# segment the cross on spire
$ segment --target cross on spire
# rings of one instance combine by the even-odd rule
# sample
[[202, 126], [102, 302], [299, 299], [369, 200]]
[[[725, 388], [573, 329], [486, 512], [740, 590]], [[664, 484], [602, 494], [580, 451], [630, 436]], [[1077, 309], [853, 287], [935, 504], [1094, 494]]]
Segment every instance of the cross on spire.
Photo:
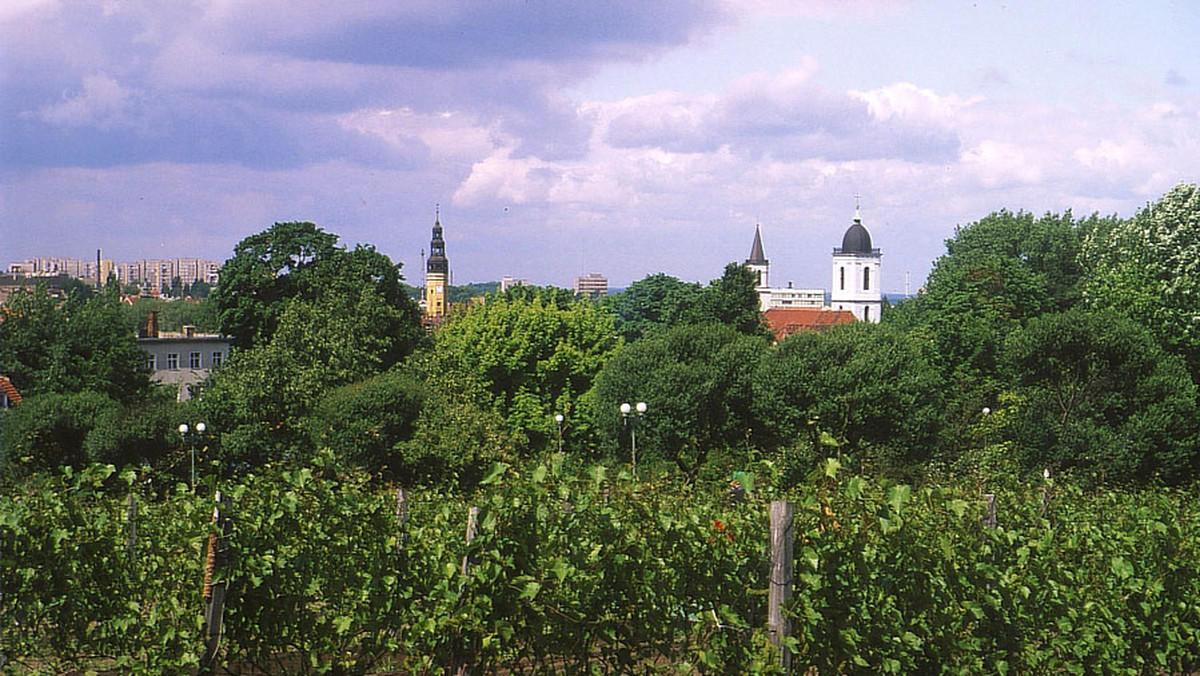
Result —
[[861, 195], [856, 191], [854, 197], [856, 202], [855, 213], [855, 220], [857, 221], [861, 220], [860, 212], [861, 202]]

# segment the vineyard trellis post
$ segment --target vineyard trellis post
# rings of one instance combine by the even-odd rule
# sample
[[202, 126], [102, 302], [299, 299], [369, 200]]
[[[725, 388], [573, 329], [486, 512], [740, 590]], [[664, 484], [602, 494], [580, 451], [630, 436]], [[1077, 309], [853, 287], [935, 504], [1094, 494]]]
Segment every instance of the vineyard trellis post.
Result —
[[132, 563], [136, 558], [137, 530], [137, 502], [134, 493], [129, 493], [127, 501], [128, 535], [126, 540], [127, 552], [129, 558]]
[[[468, 549], [476, 534], [477, 530], [478, 507], [473, 506], [469, 508], [465, 537], [465, 541]], [[456, 667], [451, 671], [457, 676], [470, 676], [473, 672], [472, 666], [469, 656], [468, 657], [456, 659]], [[462, 566], [463, 584], [466, 584], [466, 577], [469, 571], [470, 561], [470, 554], [468, 550], [463, 557]]]
[[204, 623], [203, 634], [205, 647], [200, 659], [198, 674], [211, 674], [215, 664], [220, 642], [226, 584], [223, 578], [214, 583], [214, 578], [219, 578], [220, 570], [225, 563], [228, 537], [230, 528], [229, 513], [231, 509], [231, 500], [218, 490], [215, 495], [215, 503], [212, 520], [214, 529], [209, 535], [207, 549], [203, 590], [204, 610]]
[[408, 517], [408, 511], [407, 496], [403, 487], [397, 488], [396, 505], [396, 517], [398, 528], [398, 546], [402, 546], [405, 536], [405, 527]]
[[783, 501], [772, 501], [770, 508], [770, 572], [768, 596], [768, 632], [771, 645], [780, 650], [780, 663], [784, 673], [790, 673], [791, 663], [791, 653], [784, 643], [784, 639], [790, 635], [790, 624], [783, 612], [783, 607], [791, 597], [793, 588], [794, 562], [794, 503]]

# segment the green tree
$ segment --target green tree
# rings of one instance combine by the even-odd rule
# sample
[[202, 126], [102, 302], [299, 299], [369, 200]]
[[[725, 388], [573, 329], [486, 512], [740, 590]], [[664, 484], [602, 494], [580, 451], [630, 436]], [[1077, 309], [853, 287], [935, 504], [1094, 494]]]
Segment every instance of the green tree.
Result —
[[1073, 306], [1081, 296], [1082, 270], [1079, 256], [1083, 241], [1091, 233], [1110, 229], [1116, 220], [1094, 216], [1078, 220], [1069, 212], [1035, 217], [1029, 213], [1001, 210], [973, 223], [955, 229], [955, 236], [946, 241], [946, 253], [935, 262], [922, 294], [885, 311], [885, 322], [930, 339], [946, 376], [947, 432], [951, 438], [962, 437], [984, 406], [993, 406], [1005, 386], [998, 374], [998, 355], [1005, 336], [1032, 317]]
[[1020, 399], [1007, 433], [1019, 444], [1022, 462], [1031, 470], [1048, 466], [1071, 469], [1114, 480], [1145, 479], [1158, 474], [1168, 481], [1179, 481], [1195, 473], [1198, 455], [1197, 390], [1181, 358], [1164, 353], [1147, 330], [1113, 310], [1091, 312], [1078, 308], [1030, 320], [1028, 326], [1012, 333], [1005, 342], [1004, 359]]
[[485, 304], [470, 307], [452, 317], [435, 335], [435, 353], [446, 367], [460, 367], [475, 375], [490, 393], [494, 410], [504, 417], [511, 430], [528, 432], [536, 446], [544, 444], [556, 433], [552, 418], [555, 413], [570, 413], [580, 396], [590, 388], [594, 378], [618, 343], [611, 316], [591, 302], [574, 300], [565, 289], [566, 297], [555, 291], [518, 287], [509, 293], [490, 297]]
[[649, 410], [637, 431], [639, 455], [647, 461], [667, 460], [694, 478], [714, 449], [749, 444], [755, 425], [751, 412], [752, 376], [768, 343], [763, 337], [746, 335], [725, 324], [686, 324], [653, 333], [619, 350], [602, 369], [589, 402], [595, 425], [611, 451], [628, 443], [629, 435], [623, 430], [619, 404], [644, 401]]
[[31, 396], [43, 393], [97, 392], [121, 402], [135, 402], [149, 393], [151, 386], [146, 360], [125, 320], [117, 284], [112, 284], [99, 294], [70, 293], [64, 301], [56, 300], [42, 285], [31, 291], [18, 291], [0, 310], [5, 318], [0, 323], [0, 364], [20, 392]]
[[314, 224], [305, 222], [275, 223], [266, 231], [245, 238], [235, 246], [234, 255], [224, 263], [219, 284], [213, 295], [218, 310], [222, 332], [233, 338], [235, 346], [243, 348], [270, 337], [273, 333], [284, 305], [282, 301], [296, 297], [311, 297], [319, 291], [311, 281], [312, 269], [335, 258], [339, 252], [337, 235], [325, 232]]
[[929, 458], [941, 422], [942, 380], [926, 356], [920, 340], [886, 324], [852, 323], [823, 332], [799, 332], [783, 340], [765, 356], [754, 378], [755, 411], [777, 444], [809, 448], [814, 455], [822, 454], [824, 435], [830, 435], [834, 444], [854, 454], [867, 450], [890, 467], [903, 469]]
[[331, 390], [316, 403], [312, 419], [313, 445], [329, 447], [340, 459], [372, 471], [386, 471], [392, 474], [405, 473], [407, 461], [396, 451], [399, 445], [412, 438], [418, 417], [429, 396], [424, 383], [411, 373], [398, 369], [392, 369], [375, 376]]
[[744, 265], [736, 263], [728, 263], [721, 278], [713, 280], [704, 291], [702, 305], [706, 315], [705, 320], [711, 320], [731, 326], [743, 334], [750, 335], [767, 336], [768, 332], [760, 308], [760, 300], [756, 290], [757, 276]]
[[622, 293], [607, 297], [604, 302], [611, 307], [614, 314], [616, 331], [628, 342], [636, 341], [654, 329], [668, 327], [683, 323], [693, 323], [700, 320], [703, 289], [698, 284], [683, 282], [676, 278], [662, 273], [657, 273], [633, 283]]
[[1200, 284], [1200, 192], [1195, 184], [1179, 184], [1156, 202], [1139, 211], [1133, 218], [1106, 229], [1099, 229], [1085, 241], [1083, 256], [1088, 275], [1084, 293], [1089, 306], [1094, 308], [1115, 307], [1148, 328], [1169, 351], [1186, 359], [1193, 379], [1200, 379]]
[[89, 460], [85, 444], [90, 433], [103, 419], [120, 415], [121, 404], [105, 394], [87, 390], [78, 392], [48, 392], [24, 398], [23, 402], [5, 412], [3, 429], [4, 437], [3, 448], [7, 457], [2, 458], [3, 469], [0, 473], [9, 478], [14, 471], [19, 474], [53, 469], [64, 466], [81, 467]]
[[363, 380], [391, 368], [412, 350], [412, 319], [378, 295], [372, 286], [353, 287], [332, 283], [322, 297], [316, 300], [293, 299], [285, 302], [276, 329], [268, 341], [233, 353], [227, 363], [214, 373], [201, 392], [207, 415], [223, 433], [223, 450], [229, 460], [253, 464], [305, 452], [309, 448], [308, 417], [328, 390]]

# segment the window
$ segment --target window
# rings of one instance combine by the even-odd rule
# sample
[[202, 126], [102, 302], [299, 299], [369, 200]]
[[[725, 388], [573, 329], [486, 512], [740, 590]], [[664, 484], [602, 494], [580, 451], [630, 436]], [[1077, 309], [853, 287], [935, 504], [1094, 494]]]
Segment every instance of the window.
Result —
[[192, 369], [197, 369], [201, 368], [201, 352], [191, 352], [189, 356], [189, 367]]
[[157, 359], [156, 355], [151, 354], [147, 356], [147, 366], [150, 371], [154, 371], [157, 370]]
[[222, 362], [223, 356], [222, 352], [217, 351], [212, 353], [211, 365], [214, 367], [219, 366]]
[[178, 370], [179, 366], [179, 353], [167, 353], [167, 370]]
[[840, 277], [839, 290], [844, 290], [845, 286], [845, 268], [841, 266], [840, 271]]
[[870, 268], [864, 268], [863, 287], [864, 290], [870, 290]]
[[870, 321], [870, 306], [864, 306], [863, 311], [863, 317], [864, 321]]

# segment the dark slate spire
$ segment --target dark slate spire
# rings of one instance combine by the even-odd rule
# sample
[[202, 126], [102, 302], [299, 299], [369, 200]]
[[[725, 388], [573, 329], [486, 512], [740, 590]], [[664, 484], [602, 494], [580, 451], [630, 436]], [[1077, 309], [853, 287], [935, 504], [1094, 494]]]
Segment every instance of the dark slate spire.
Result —
[[440, 220], [440, 204], [435, 211], [435, 223], [432, 230], [432, 237], [430, 247], [430, 254], [427, 263], [427, 273], [448, 273], [448, 260], [445, 254], [445, 242], [443, 236], [443, 230]]
[[756, 224], [756, 230], [749, 259], [744, 263], [747, 265], [768, 265], [768, 261], [765, 257], [761, 237], [760, 226]]

